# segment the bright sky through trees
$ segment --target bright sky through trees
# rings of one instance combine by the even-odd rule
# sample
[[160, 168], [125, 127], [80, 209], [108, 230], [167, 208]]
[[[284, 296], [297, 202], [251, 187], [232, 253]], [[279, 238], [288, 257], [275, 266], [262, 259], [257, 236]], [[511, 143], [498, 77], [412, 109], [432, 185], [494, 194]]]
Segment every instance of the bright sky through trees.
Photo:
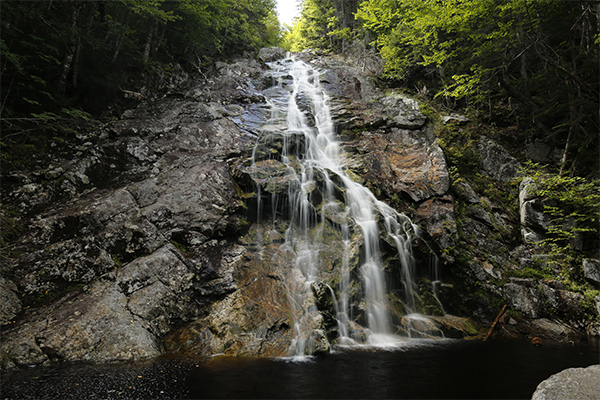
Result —
[[280, 23], [282, 24], [292, 25], [293, 19], [298, 16], [300, 11], [299, 9], [299, 5], [297, 0], [277, 0], [277, 12]]

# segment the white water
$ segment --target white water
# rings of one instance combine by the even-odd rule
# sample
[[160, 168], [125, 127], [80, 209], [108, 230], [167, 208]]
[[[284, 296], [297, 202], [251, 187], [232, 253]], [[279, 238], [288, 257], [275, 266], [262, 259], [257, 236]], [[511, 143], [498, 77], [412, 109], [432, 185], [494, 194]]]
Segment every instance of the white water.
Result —
[[[278, 202], [287, 203], [286, 213], [291, 219], [285, 235], [284, 251], [295, 253], [295, 264], [290, 273], [293, 277], [288, 288], [294, 321], [295, 338], [290, 349], [290, 355], [303, 355], [310, 352], [319, 336], [314, 329], [319, 326], [321, 316], [314, 305], [311, 286], [320, 279], [319, 253], [324, 223], [315, 231], [328, 212], [343, 217], [339, 225], [344, 245], [337, 295], [332, 292], [341, 344], [354, 344], [351, 334], [352, 317], [350, 307], [351, 275], [350, 258], [352, 229], [359, 229], [363, 239], [360, 271], [366, 324], [367, 342], [374, 344], [397, 343], [389, 314], [389, 304], [380, 244], [380, 228], [382, 227], [396, 245], [402, 268], [401, 272], [405, 296], [404, 302], [409, 311], [413, 311], [415, 284], [411, 242], [418, 234], [418, 229], [407, 217], [381, 202], [365, 187], [353, 181], [346, 173], [343, 166], [343, 157], [330, 113], [329, 98], [321, 86], [319, 72], [303, 62], [289, 59], [281, 63], [273, 64], [273, 68], [288, 68], [294, 82], [285, 87], [285, 71], [278, 75], [278, 83], [270, 92], [276, 95], [269, 99], [272, 117], [264, 131], [271, 135], [279, 129], [283, 144], [280, 161], [286, 165], [286, 174], [292, 177], [286, 198], [272, 197], [272, 217], [274, 222]], [[323, 199], [320, 212], [311, 202], [311, 195], [317, 186]], [[255, 147], [254, 162], [258, 161]], [[262, 211], [259, 203], [259, 219]]]

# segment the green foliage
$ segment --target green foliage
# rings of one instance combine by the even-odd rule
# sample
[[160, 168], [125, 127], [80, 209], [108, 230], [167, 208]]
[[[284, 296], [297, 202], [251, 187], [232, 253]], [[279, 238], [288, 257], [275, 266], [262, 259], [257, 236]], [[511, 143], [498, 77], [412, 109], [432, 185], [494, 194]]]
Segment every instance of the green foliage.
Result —
[[454, 124], [448, 124], [437, 130], [438, 142], [448, 160], [451, 175], [456, 181], [460, 175], [472, 175], [474, 171], [478, 170], [480, 157], [474, 145], [477, 135], [469, 129], [464, 129], [459, 127]]
[[[547, 172], [547, 169], [536, 163], [527, 163], [523, 171], [525, 175], [533, 180], [534, 195], [547, 199], [543, 211], [550, 217], [551, 223], [546, 232], [546, 237], [541, 244], [549, 249], [549, 254], [564, 263], [580, 262], [585, 256], [598, 257], [598, 247], [600, 215], [600, 180], [587, 180], [581, 177], [575, 177]], [[584, 251], [578, 251], [579, 246]], [[577, 245], [578, 241], [582, 245]]]
[[301, 51], [305, 49], [340, 50], [344, 51], [346, 44], [354, 39], [357, 22], [353, 15], [357, 9], [359, 1], [355, 0], [303, 0], [300, 17], [291, 26], [287, 26], [282, 38], [282, 46], [291, 51]]
[[186, 245], [178, 242], [174, 240], [169, 241], [181, 252], [185, 254], [186, 252], [187, 254], [188, 249]]
[[179, 57], [190, 58], [196, 62], [198, 58], [209, 59], [218, 55], [232, 55], [254, 50], [264, 46], [277, 44], [279, 35], [279, 24], [274, 9], [275, 5], [273, 0], [214, 0], [204, 1], [186, 0], [177, 2], [172, 5], [181, 19], [173, 28], [178, 39], [176, 43], [178, 47], [169, 51], [176, 52]]
[[327, 48], [328, 46], [329, 19], [333, 17], [334, 12], [329, 1], [315, 0], [305, 0], [302, 6], [302, 10], [300, 16], [283, 36], [283, 45], [292, 51], [299, 51], [310, 48], [315, 49], [320, 49]]
[[[365, 0], [360, 4], [356, 16], [363, 24], [364, 34], [378, 49], [385, 62], [385, 76], [408, 83], [426, 78], [429, 91], [447, 102], [489, 111], [489, 118], [511, 118], [514, 123], [532, 128], [564, 146], [569, 141], [568, 155], [579, 160], [579, 167], [598, 171], [598, 157], [594, 150], [598, 148], [598, 88], [599, 50], [593, 43], [598, 34], [596, 5], [590, 1], [577, 1], [563, 2], [547, 0], [534, 1], [512, 0], [503, 1], [485, 0]], [[491, 103], [509, 105], [502, 107], [493, 107]]]
[[596, 302], [595, 298], [600, 296], [600, 290], [595, 289], [583, 288], [583, 294], [585, 298], [582, 304], [582, 306], [587, 313], [590, 318], [597, 321], [600, 321], [600, 316], [598, 316], [596, 309]]
[[299, 52], [308, 47], [305, 43], [301, 33], [304, 29], [304, 21], [296, 20], [291, 27], [286, 25], [282, 37], [281, 46], [285, 49], [289, 51], [295, 52]]
[[216, 57], [224, 58], [255, 50], [263, 46], [276, 44], [279, 39], [279, 24], [276, 17], [274, 0], [191, 0], [169, 1], [165, 0], [69, 1], [34, 1], [0, 1], [1, 25], [0, 49], [2, 53], [1, 81], [2, 85], [1, 112], [2, 118], [28, 117], [45, 112], [58, 114], [60, 110], [81, 108], [88, 112], [95, 111], [106, 106], [106, 102], [120, 95], [121, 88], [138, 91], [144, 83], [140, 78], [168, 69], [177, 62], [189, 70], [195, 70]]

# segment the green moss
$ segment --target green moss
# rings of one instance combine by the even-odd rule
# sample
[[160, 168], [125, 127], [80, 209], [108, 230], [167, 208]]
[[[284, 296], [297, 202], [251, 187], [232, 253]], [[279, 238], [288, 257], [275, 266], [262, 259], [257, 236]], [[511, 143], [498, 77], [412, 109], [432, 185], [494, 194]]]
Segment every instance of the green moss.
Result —
[[246, 331], [241, 327], [236, 325], [230, 328], [229, 331], [232, 335], [236, 336]]
[[469, 335], [473, 336], [477, 335], [481, 332], [473, 322], [469, 320], [465, 320], [463, 326], [464, 331]]
[[170, 243], [174, 245], [179, 251], [185, 254], [186, 252], [187, 254], [188, 249], [186, 245], [178, 242], [174, 240], [170, 240]]
[[531, 267], [525, 267], [515, 270], [507, 271], [505, 275], [520, 278], [531, 278], [544, 280], [545, 279], [553, 279], [553, 274], [545, 268], [543, 269]]
[[121, 267], [123, 265], [123, 261], [121, 260], [119, 256], [112, 254], [111, 253], [111, 257], [113, 261], [114, 261], [117, 266], [117, 267]]
[[596, 302], [595, 298], [600, 296], [600, 290], [586, 288], [582, 291], [585, 298], [581, 305], [585, 311], [590, 321], [600, 321], [600, 317], [597, 312], [596, 306]]

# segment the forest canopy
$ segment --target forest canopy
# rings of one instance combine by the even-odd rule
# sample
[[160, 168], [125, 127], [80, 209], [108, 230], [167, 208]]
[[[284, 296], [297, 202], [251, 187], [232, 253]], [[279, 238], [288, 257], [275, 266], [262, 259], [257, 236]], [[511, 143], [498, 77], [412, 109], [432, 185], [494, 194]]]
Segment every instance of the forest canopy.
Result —
[[2, 55], [1, 75], [2, 95], [0, 104], [2, 118], [25, 117], [48, 112], [63, 114], [65, 109], [80, 108], [89, 111], [96, 111], [118, 92], [119, 88], [137, 90], [144, 84], [144, 79], [153, 74], [169, 74], [177, 63], [187, 70], [203, 68], [216, 58], [226, 58], [269, 45], [277, 44], [279, 36], [279, 23], [276, 16], [274, 0], [179, 0], [45, 1], [1, 1], [1, 34], [0, 43]]

